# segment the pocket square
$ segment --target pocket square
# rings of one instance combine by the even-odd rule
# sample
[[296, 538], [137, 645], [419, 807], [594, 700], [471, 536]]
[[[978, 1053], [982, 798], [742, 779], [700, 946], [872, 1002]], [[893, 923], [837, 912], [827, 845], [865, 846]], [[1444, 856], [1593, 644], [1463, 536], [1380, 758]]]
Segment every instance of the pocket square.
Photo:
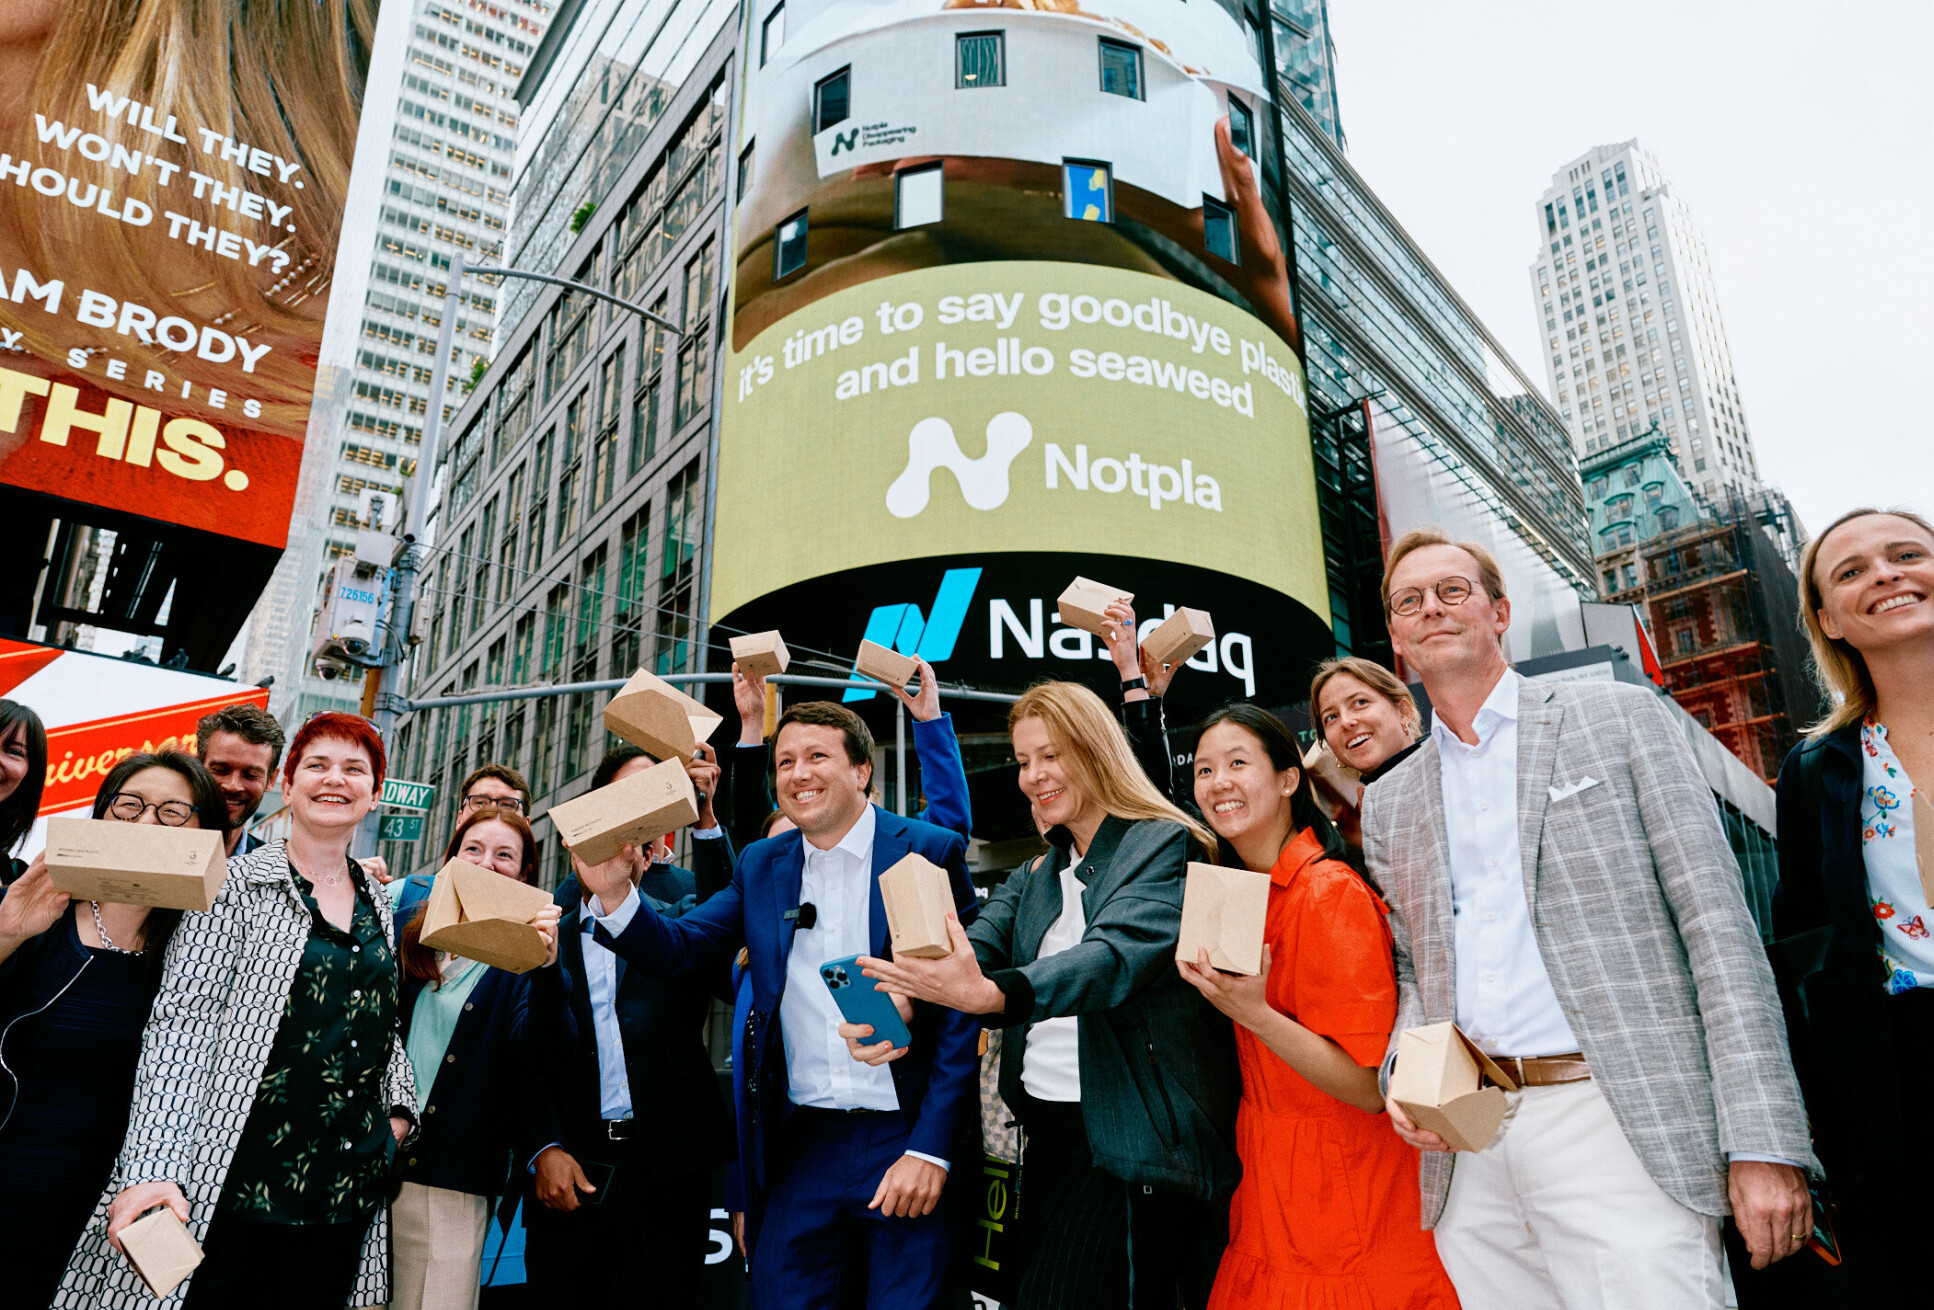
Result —
[[1600, 785], [1600, 781], [1587, 775], [1576, 782], [1563, 786], [1551, 786], [1549, 790], [1550, 800], [1554, 803], [1593, 787]]

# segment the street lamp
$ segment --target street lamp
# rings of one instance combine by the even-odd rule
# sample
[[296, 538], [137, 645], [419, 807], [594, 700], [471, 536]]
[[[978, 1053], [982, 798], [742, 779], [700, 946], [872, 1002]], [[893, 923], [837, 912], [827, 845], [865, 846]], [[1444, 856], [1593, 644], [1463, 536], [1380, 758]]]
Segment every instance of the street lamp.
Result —
[[[635, 314], [682, 340], [686, 334], [683, 326], [645, 308], [592, 286], [550, 274], [504, 266], [468, 266], [462, 253], [456, 253], [450, 268], [430, 385], [431, 392], [417, 463], [408, 488], [403, 548], [395, 564], [390, 619], [378, 660], [367, 675], [378, 680], [373, 698], [374, 724], [387, 745], [398, 713], [408, 708], [404, 671], [419, 561], [414, 545], [422, 535], [428, 507], [426, 471], [434, 472], [462, 281], [466, 275], [519, 278], [559, 286], [603, 300]], [[380, 813], [374, 808], [362, 826], [368, 853], [374, 853]]]

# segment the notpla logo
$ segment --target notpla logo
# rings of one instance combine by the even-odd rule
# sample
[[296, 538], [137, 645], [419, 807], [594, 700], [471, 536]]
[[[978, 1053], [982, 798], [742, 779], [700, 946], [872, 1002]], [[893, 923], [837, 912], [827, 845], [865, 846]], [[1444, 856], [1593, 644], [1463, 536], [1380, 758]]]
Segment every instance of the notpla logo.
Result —
[[931, 475], [940, 468], [951, 471], [969, 508], [987, 512], [1003, 505], [1009, 494], [1009, 469], [1016, 457], [1031, 444], [1033, 428], [1025, 416], [1009, 411], [995, 415], [986, 425], [986, 453], [971, 459], [961, 451], [951, 425], [936, 416], [921, 420], [910, 432], [908, 464], [885, 493], [886, 508], [897, 518], [913, 518], [929, 505]]

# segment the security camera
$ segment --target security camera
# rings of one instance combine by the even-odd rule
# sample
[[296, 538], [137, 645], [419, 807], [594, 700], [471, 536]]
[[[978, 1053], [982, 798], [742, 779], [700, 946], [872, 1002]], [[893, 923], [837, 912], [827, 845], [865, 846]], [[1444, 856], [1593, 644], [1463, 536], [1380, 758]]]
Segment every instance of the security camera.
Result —
[[346, 661], [332, 655], [321, 654], [314, 657], [313, 668], [317, 675], [326, 680], [333, 680], [349, 676], [352, 666]]
[[344, 649], [351, 657], [361, 657], [367, 654], [369, 649], [369, 642], [361, 638], [350, 637], [344, 639], [342, 643]]

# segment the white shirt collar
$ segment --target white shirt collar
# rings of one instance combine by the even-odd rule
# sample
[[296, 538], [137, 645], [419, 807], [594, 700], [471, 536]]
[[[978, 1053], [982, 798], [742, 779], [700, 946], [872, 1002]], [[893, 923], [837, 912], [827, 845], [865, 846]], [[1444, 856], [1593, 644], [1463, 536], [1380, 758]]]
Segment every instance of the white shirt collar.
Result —
[[861, 816], [833, 848], [823, 850], [802, 838], [808, 857], [818, 856], [822, 858], [836, 851], [843, 852], [863, 863], [870, 860], [876, 827], [876, 814], [874, 806], [868, 803]]
[[[1473, 727], [1480, 745], [1489, 739], [1501, 722], [1518, 720], [1519, 698], [1522, 678], [1508, 665], [1473, 719]], [[1452, 743], [1469, 748], [1432, 708], [1432, 735], [1441, 747]]]

